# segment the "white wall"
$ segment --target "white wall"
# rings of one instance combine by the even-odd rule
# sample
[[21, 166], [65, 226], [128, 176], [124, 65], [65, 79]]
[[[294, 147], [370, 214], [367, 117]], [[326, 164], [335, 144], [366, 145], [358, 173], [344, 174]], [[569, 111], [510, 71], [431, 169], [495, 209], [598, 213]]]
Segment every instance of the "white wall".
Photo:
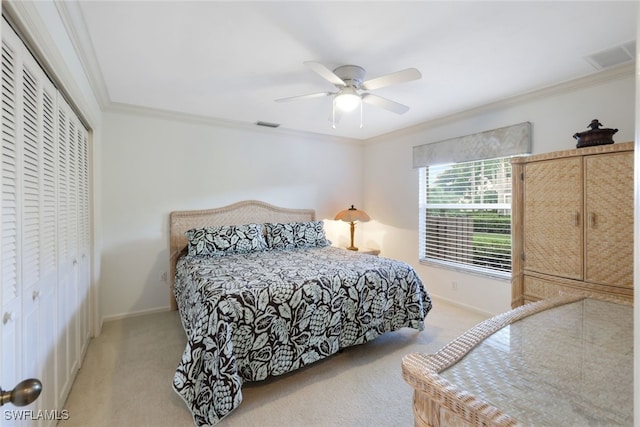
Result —
[[318, 218], [327, 220], [328, 235], [339, 247], [348, 245], [348, 230], [346, 224], [329, 221], [337, 212], [353, 204], [367, 211], [374, 221], [357, 226], [356, 246], [382, 249], [381, 255], [403, 260], [415, 267], [432, 295], [487, 313], [498, 313], [510, 308], [510, 282], [418, 264], [418, 176], [412, 165], [413, 146], [529, 121], [533, 127], [533, 153], [575, 148], [574, 132], [586, 130], [592, 118], [597, 118], [606, 126], [620, 129], [614, 139], [620, 142], [634, 139], [634, 71], [630, 69], [585, 87], [558, 88], [541, 96], [533, 96], [398, 132], [369, 141], [365, 144], [262, 128], [183, 119], [124, 110], [105, 113], [101, 165], [103, 188], [101, 210], [103, 241], [100, 263], [101, 312], [107, 319], [166, 308], [169, 304], [168, 284], [160, 279], [168, 269], [168, 214], [174, 210], [199, 209], [221, 206], [245, 199], [259, 199], [276, 205], [296, 208], [311, 207], [317, 210]]
[[[533, 143], [533, 154], [575, 148], [574, 133], [585, 130], [592, 119], [598, 118], [605, 128], [619, 128], [613, 139], [617, 142], [633, 141], [634, 137], [635, 83], [633, 68], [628, 68], [621, 72], [609, 73], [610, 80], [590, 82], [588, 87], [559, 87], [540, 95], [524, 97], [519, 100], [480, 109], [445, 120], [428, 124], [370, 140], [365, 149], [364, 171], [365, 177], [364, 208], [376, 222], [362, 224], [367, 245], [381, 248], [382, 255], [403, 260], [415, 267], [432, 295], [491, 314], [499, 313], [510, 308], [511, 294], [510, 282], [492, 279], [419, 264], [418, 259], [418, 171], [412, 168], [412, 147], [502, 127], [527, 121], [532, 123]], [[457, 289], [453, 289], [452, 282], [457, 283]]]
[[[169, 285], [160, 279], [168, 270], [168, 219], [170, 211], [219, 207], [246, 199], [254, 199], [289, 208], [315, 208], [318, 219], [332, 219], [337, 212], [362, 201], [363, 146], [356, 142], [293, 133], [247, 125], [241, 126], [185, 120], [127, 111], [105, 113], [101, 164], [103, 187], [102, 228], [104, 235], [101, 257], [101, 305], [103, 315], [107, 318], [167, 308], [169, 304]], [[338, 227], [330, 221], [327, 226], [329, 238], [340, 244], [348, 238], [348, 227]]]

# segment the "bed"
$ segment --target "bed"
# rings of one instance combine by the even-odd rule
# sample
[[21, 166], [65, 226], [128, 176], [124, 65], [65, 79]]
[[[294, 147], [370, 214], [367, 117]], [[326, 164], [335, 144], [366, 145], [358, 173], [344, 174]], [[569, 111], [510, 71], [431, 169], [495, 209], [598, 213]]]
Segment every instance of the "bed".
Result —
[[258, 381], [295, 370], [328, 357], [346, 347], [365, 343], [384, 333], [406, 327], [423, 330], [425, 317], [431, 308], [431, 300], [416, 272], [407, 263], [333, 247], [326, 239], [322, 221], [316, 221], [314, 210], [281, 208], [260, 201], [245, 201], [218, 209], [172, 212], [170, 216], [170, 262], [172, 307], [178, 310], [187, 338], [187, 344], [173, 379], [173, 389], [184, 399], [197, 426], [214, 425], [239, 406], [242, 400], [242, 384], [248, 381]]

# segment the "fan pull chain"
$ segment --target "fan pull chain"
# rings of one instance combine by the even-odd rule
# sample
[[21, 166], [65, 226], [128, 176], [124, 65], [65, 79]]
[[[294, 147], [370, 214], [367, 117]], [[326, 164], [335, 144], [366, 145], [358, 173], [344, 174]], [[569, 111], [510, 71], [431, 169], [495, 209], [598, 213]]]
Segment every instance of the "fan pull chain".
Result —
[[333, 101], [332, 106], [333, 104], [332, 113], [332, 128], [335, 129], [336, 129], [335, 120], [336, 100], [336, 97], [333, 97]]

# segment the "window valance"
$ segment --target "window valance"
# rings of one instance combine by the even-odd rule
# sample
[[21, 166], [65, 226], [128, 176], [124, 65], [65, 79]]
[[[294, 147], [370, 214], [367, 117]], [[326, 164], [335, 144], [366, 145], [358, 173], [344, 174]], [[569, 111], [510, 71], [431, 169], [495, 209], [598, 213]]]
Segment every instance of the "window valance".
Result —
[[526, 154], [531, 152], [531, 122], [525, 122], [519, 124], [446, 140], [413, 147], [413, 167], [418, 168], [432, 165], [456, 163]]

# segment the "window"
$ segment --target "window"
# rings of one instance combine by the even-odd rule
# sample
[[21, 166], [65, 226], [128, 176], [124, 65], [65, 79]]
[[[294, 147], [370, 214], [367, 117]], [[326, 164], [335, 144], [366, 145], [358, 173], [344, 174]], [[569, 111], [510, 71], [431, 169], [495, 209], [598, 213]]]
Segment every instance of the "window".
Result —
[[509, 157], [498, 158], [439, 165], [432, 165], [420, 168], [420, 260], [463, 269], [504, 277], [509, 277], [511, 270], [511, 166]]
[[419, 258], [421, 262], [427, 262], [504, 278], [511, 277], [511, 202], [512, 186], [510, 157], [531, 153], [531, 123], [524, 122], [514, 125], [413, 147], [413, 168], [419, 168], [420, 184]]

